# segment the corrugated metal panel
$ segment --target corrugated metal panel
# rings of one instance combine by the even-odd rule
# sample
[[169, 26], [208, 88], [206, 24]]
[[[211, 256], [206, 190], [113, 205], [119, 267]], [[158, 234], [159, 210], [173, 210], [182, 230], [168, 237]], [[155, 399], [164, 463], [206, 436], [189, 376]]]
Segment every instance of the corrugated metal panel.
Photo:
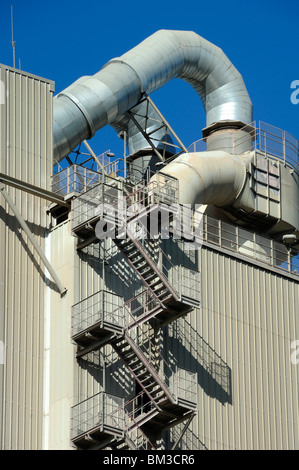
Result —
[[64, 222], [52, 230], [47, 238], [47, 250], [51, 264], [67, 289], [67, 293], [61, 297], [52, 281], [49, 282], [50, 289], [46, 289], [45, 316], [49, 334], [47, 342], [48, 357], [44, 364], [44, 380], [43, 385], [45, 394], [44, 399], [44, 414], [45, 415], [43, 449], [58, 450], [68, 449], [70, 445], [70, 410], [73, 403], [73, 380], [75, 356], [75, 347], [71, 343], [70, 333], [71, 321], [71, 310], [74, 288], [74, 272], [76, 268], [75, 247], [75, 238], [71, 236], [70, 222]]
[[[198, 414], [193, 420], [180, 444], [182, 449], [208, 448], [213, 449], [299, 449], [299, 411], [298, 407], [299, 385], [298, 366], [291, 363], [291, 342], [299, 337], [299, 324], [297, 312], [299, 297], [299, 284], [295, 281], [240, 260], [203, 247], [198, 253], [201, 273], [201, 297], [202, 307], [192, 312], [184, 319], [180, 319], [169, 328], [165, 341], [166, 350], [175, 357], [181, 367], [198, 372]], [[171, 432], [171, 440], [178, 436], [179, 426]]]
[[[42, 434], [42, 406], [43, 344], [44, 270], [39, 259], [3, 198], [0, 200], [0, 284], [2, 291], [0, 317], [1, 337], [5, 343], [5, 365], [0, 368], [1, 395], [0, 406], [1, 416], [0, 435], [1, 449], [34, 449], [41, 448]], [[51, 139], [52, 119], [52, 98], [53, 84], [23, 72], [0, 66], [0, 79], [5, 88], [4, 104], [0, 104], [0, 171], [11, 176], [48, 189], [50, 184], [52, 145]], [[43, 247], [47, 221], [44, 201], [19, 191], [7, 188], [8, 192], [35, 236], [38, 243]]]

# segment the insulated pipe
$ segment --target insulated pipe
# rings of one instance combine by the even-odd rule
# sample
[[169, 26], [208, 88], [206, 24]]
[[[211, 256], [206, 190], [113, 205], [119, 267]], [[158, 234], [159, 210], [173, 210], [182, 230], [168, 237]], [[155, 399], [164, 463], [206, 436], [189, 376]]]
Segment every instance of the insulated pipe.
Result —
[[234, 201], [240, 194], [244, 186], [246, 179], [246, 167], [242, 160], [223, 151], [216, 151], [212, 152], [206, 152], [182, 154], [170, 163], [162, 170], [154, 175], [151, 179], [151, 182], [155, 182], [163, 181], [163, 174], [177, 178], [179, 182], [179, 204], [189, 204], [194, 208], [194, 204], [212, 204], [220, 207], [224, 207]]
[[241, 75], [231, 63], [222, 50], [193, 32], [160, 30], [120, 57], [110, 61], [95, 75], [81, 78], [54, 98], [54, 122], [53, 126], [54, 138], [54, 162], [58, 162], [69, 153], [81, 142], [92, 137], [97, 130], [114, 121], [139, 102], [144, 92], [150, 93], [158, 89], [174, 78], [180, 78], [191, 84], [200, 97], [205, 109], [207, 126], [220, 121], [237, 121], [247, 123], [252, 122], [252, 105]]

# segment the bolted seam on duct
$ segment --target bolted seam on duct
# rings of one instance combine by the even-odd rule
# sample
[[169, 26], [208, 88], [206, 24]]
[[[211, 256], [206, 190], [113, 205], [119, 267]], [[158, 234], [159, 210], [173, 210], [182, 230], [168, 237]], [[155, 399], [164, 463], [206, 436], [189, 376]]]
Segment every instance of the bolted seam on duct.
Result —
[[55, 97], [53, 105], [54, 119], [53, 129], [54, 137], [54, 162], [60, 161], [82, 141], [91, 137], [94, 132], [118, 119], [128, 110], [139, 102], [145, 90], [148, 94], [158, 89], [174, 78], [180, 78], [190, 83], [200, 97], [206, 112], [206, 126], [221, 121], [239, 121], [247, 123], [252, 122], [252, 105], [241, 75], [231, 63], [222, 50], [193, 32], [160, 30], [120, 57], [110, 61], [95, 75], [82, 77]]

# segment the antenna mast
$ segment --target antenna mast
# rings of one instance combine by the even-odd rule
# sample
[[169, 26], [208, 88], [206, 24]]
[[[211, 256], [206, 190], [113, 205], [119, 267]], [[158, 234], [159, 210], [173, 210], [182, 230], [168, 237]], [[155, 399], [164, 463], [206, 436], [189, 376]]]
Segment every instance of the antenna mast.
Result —
[[13, 56], [13, 66], [15, 69], [15, 41], [13, 39], [13, 6], [11, 6], [11, 24], [12, 36], [12, 40]]

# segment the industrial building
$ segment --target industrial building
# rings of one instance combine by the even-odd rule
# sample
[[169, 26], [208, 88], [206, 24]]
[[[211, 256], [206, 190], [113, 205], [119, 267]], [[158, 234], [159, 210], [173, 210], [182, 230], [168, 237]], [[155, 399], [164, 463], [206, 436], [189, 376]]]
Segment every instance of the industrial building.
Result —
[[[252, 119], [252, 104], [241, 75], [220, 48], [192, 32], [160, 30], [120, 57], [110, 60], [95, 76], [84, 76], [54, 97], [55, 82], [0, 64], [1, 101], [0, 110], [0, 433], [1, 449], [166, 450], [299, 449], [298, 402], [299, 393], [298, 364], [292, 358], [299, 335], [297, 307], [299, 300], [298, 252], [299, 248], [299, 211], [298, 140], [286, 131]], [[198, 141], [190, 145], [180, 141], [180, 129], [173, 129], [149, 95], [176, 77], [185, 80], [194, 88], [206, 111], [206, 125]], [[124, 141], [124, 156], [93, 148], [91, 137], [105, 125], [111, 125]]]

